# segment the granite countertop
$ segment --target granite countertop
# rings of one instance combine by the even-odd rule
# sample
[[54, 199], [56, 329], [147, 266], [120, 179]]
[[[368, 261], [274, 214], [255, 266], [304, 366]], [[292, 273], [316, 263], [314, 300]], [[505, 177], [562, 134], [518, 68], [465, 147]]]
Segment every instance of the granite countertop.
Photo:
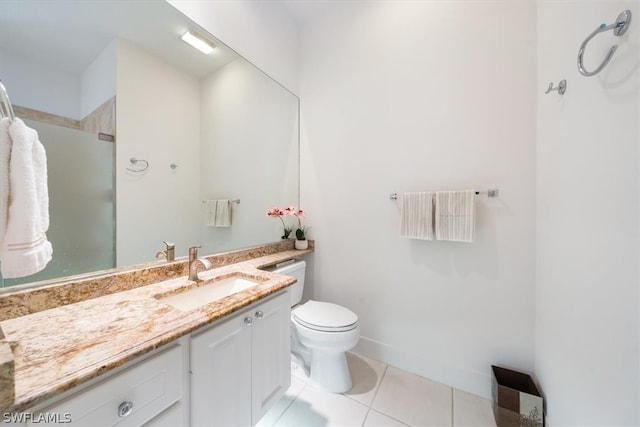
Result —
[[[0, 364], [7, 359], [8, 345], [12, 351], [13, 363], [0, 366], [0, 382], [9, 380], [9, 374], [13, 374], [14, 395], [1, 397], [4, 392], [0, 389], [0, 410], [16, 412], [22, 411], [85, 382], [191, 332], [226, 316], [267, 296], [275, 293], [295, 283], [294, 278], [263, 271], [258, 269], [312, 252], [312, 248], [303, 251], [287, 249], [200, 272], [201, 282], [188, 281], [186, 275], [167, 279], [157, 278], [155, 283], [144, 284], [137, 287], [127, 284], [125, 289], [71, 303], [59, 304], [52, 307], [0, 321], [0, 350]], [[202, 285], [236, 274], [255, 280], [260, 284], [240, 292], [189, 311], [182, 311], [162, 301], [162, 297], [180, 292], [183, 288]], [[4, 382], [1, 388], [8, 390]]]

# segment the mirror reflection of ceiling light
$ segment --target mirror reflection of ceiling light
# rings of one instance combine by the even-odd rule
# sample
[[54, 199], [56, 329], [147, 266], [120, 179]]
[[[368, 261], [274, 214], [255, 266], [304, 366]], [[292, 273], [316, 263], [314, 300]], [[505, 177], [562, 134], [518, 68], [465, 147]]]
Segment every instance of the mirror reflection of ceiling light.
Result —
[[197, 32], [191, 29], [185, 33], [181, 36], [181, 39], [204, 54], [208, 54], [212, 52], [216, 47], [214, 43], [208, 40]]

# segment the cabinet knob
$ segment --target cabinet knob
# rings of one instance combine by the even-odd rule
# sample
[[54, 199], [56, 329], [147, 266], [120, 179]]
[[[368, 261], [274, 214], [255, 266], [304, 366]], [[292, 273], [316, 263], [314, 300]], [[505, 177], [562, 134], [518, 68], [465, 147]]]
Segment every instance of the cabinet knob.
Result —
[[133, 410], [133, 404], [134, 403], [125, 401], [120, 404], [118, 408], [118, 415], [121, 419], [122, 418], [129, 416]]
[[247, 325], [252, 325], [253, 321], [253, 318], [249, 316], [247, 316], [246, 318], [245, 316], [244, 323]]
[[255, 317], [258, 319], [262, 319], [264, 315], [263, 311], [260, 311], [260, 310], [255, 313]]

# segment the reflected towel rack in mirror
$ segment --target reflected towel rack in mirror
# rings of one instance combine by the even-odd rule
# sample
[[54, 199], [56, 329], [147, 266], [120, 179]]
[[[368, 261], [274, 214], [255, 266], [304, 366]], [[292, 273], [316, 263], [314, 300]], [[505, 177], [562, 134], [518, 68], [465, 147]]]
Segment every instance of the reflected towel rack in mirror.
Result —
[[587, 71], [584, 66], [583, 61], [584, 52], [588, 42], [598, 34], [609, 30], [613, 30], [614, 35], [620, 37], [625, 34], [630, 24], [632, 14], [630, 10], [625, 10], [619, 14], [614, 24], [607, 25], [603, 23], [597, 28], [584, 40], [579, 49], [577, 61], [578, 69], [581, 74], [585, 76], [592, 76], [597, 74], [609, 63], [617, 49], [619, 45], [613, 45], [609, 50], [601, 64], [593, 71]]
[[[240, 204], [240, 199], [233, 199], [229, 201], [232, 203], [239, 204]], [[203, 204], [209, 202], [206, 200], [202, 200], [202, 202]]]
[[144, 166], [140, 169], [136, 169], [126, 168], [127, 171], [138, 173], [146, 171], [149, 167], [149, 162], [143, 159], [136, 159], [135, 157], [131, 157], [133, 158], [130, 158], [130, 162], [132, 165], [136, 165], [138, 163], [144, 163]]

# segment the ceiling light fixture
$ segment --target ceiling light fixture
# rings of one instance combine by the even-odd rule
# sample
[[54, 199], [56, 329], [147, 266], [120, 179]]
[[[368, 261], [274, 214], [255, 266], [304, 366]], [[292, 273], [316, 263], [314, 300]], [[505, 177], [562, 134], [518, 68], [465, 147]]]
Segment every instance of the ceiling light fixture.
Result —
[[181, 36], [181, 39], [204, 54], [209, 54], [215, 49], [216, 45], [197, 32], [191, 29], [185, 33]]

